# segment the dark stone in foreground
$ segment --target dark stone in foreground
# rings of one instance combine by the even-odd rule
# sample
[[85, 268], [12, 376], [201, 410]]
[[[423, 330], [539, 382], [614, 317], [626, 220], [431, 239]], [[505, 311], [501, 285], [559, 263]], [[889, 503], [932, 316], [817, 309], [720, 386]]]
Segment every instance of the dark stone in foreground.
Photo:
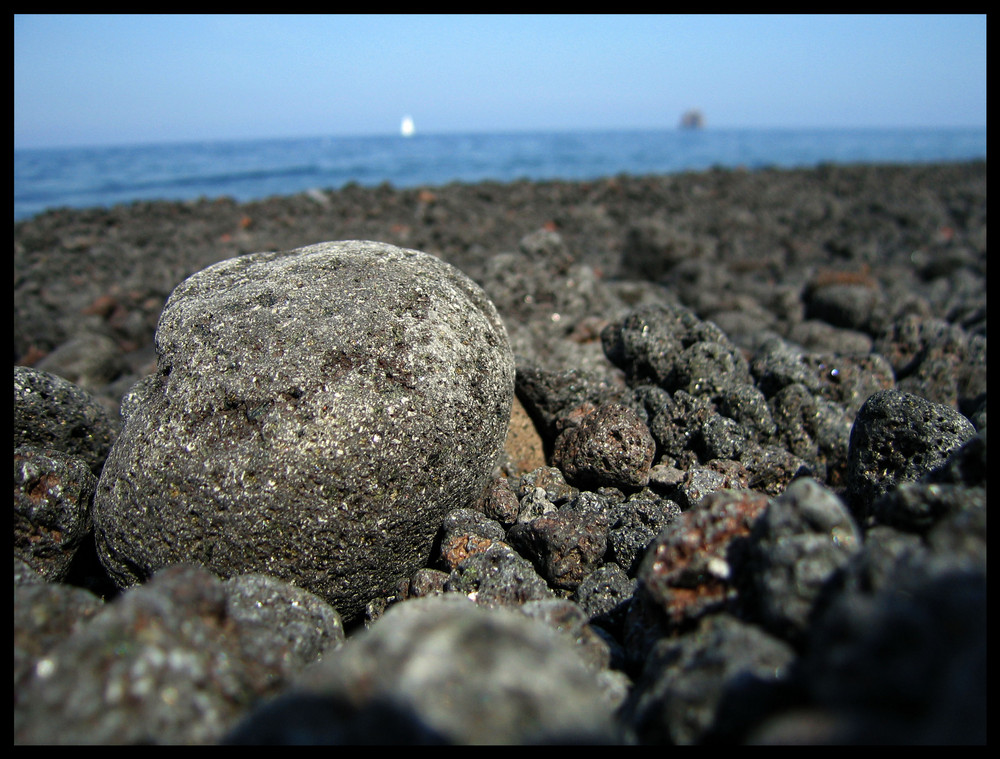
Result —
[[734, 702], [740, 704], [743, 715], [762, 709], [794, 660], [795, 652], [790, 645], [725, 613], [704, 619], [696, 630], [676, 638], [663, 640], [656, 645], [646, 664], [643, 674], [626, 706], [624, 718], [634, 729], [639, 740], [645, 743], [668, 744], [692, 744], [704, 740], [716, 724], [720, 711]]
[[861, 535], [845, 505], [832, 493], [810, 478], [802, 478], [791, 484], [784, 493], [771, 501], [752, 531], [748, 553], [753, 566], [745, 567], [746, 577], [753, 577], [756, 612], [763, 627], [779, 637], [796, 642], [805, 634], [817, 601], [835, 575], [861, 547]]
[[112, 577], [123, 586], [139, 583], [160, 567], [183, 561], [198, 562], [224, 576], [257, 571], [287, 580], [327, 599], [351, 622], [359, 617], [367, 601], [385, 593], [428, 561], [434, 536], [445, 514], [480, 500], [505, 439], [513, 392], [514, 364], [502, 322], [481, 290], [458, 270], [427, 254], [371, 242], [325, 243], [285, 253], [260, 253], [222, 262], [189, 278], [176, 289], [164, 309], [157, 332], [158, 372], [140, 383], [123, 402], [124, 430], [106, 465], [94, 503], [98, 552]]
[[229, 737], [230, 743], [313, 743], [350, 741], [362, 743], [444, 743], [477, 744], [512, 743], [611, 742], [615, 737], [611, 706], [604, 697], [598, 679], [572, 644], [544, 623], [508, 610], [479, 608], [460, 595], [410, 600], [391, 608], [377, 626], [351, 641], [334, 658], [304, 673], [294, 691], [247, 717]]
[[[314, 596], [276, 580], [243, 579], [227, 585], [202, 568], [175, 565], [150, 582], [127, 593], [92, 616], [89, 623], [47, 651], [19, 692], [14, 717], [15, 743], [186, 744], [216, 742], [253, 703], [277, 692], [293, 674], [343, 637], [335, 612]], [[308, 633], [304, 640], [290, 640], [288, 631], [296, 619]]]

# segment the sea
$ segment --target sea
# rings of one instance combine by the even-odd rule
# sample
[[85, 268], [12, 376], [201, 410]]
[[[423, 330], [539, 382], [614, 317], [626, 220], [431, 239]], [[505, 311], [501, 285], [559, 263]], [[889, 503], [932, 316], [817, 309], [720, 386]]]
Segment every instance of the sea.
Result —
[[720, 168], [812, 167], [821, 164], [916, 163], [986, 160], [987, 128], [927, 129], [685, 129], [627, 131], [428, 134], [193, 142], [115, 146], [14, 150], [14, 221], [25, 219], [48, 209], [102, 207], [147, 200], [189, 200], [227, 196], [243, 202], [319, 189], [338, 189], [350, 183], [373, 187], [385, 183], [401, 188], [463, 182], [531, 180], [587, 180], [610, 176], [665, 174]]

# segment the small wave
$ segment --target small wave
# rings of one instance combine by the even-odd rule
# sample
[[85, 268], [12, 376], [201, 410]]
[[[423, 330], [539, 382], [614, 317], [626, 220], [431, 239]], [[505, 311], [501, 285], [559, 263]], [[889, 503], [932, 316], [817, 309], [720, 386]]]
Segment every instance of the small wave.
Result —
[[256, 169], [241, 171], [210, 174], [185, 175], [172, 178], [127, 182], [113, 181], [102, 183], [91, 192], [123, 193], [156, 190], [211, 188], [214, 192], [222, 188], [237, 186], [244, 183], [313, 177], [317, 176], [321, 173], [318, 167], [312, 164], [306, 165], [288, 166], [272, 169]]

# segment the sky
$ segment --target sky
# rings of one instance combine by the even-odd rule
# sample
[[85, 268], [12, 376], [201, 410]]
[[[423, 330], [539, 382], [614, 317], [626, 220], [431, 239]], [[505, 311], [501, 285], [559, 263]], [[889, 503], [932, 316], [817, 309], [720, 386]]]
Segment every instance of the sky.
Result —
[[198, 15], [131, 16], [14, 15], [14, 148], [30, 148], [214, 140], [397, 134], [403, 115], [412, 115], [418, 133], [649, 129], [675, 128], [684, 110], [700, 108], [710, 128], [986, 127], [986, 16], [918, 16], [436, 15]]

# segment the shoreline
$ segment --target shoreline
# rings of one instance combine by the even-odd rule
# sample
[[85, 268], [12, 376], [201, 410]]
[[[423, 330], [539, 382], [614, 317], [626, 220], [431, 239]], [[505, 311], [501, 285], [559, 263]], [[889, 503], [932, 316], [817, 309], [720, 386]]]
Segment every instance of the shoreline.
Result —
[[[524, 614], [521, 623], [573, 629], [563, 642], [588, 662], [607, 742], [986, 742], [986, 561], [987, 175], [984, 161], [961, 164], [830, 166], [802, 170], [715, 171], [577, 182], [484, 183], [403, 190], [354, 186], [241, 204], [225, 199], [54, 212], [15, 225], [15, 418], [15, 492], [15, 742], [92, 741], [99, 722], [103, 742], [264, 740], [232, 729], [244, 717], [278, 741], [302, 738], [286, 721], [299, 684], [337, 683], [339, 661], [396, 634], [399, 663], [376, 656], [362, 665], [360, 683], [393, 682], [398, 672], [439, 672], [441, 655], [419, 660], [422, 635], [406, 640], [406, 614], [428, 614], [418, 629], [461, 630], [448, 605], [499, 606]], [[47, 418], [65, 436], [71, 394], [42, 391], [52, 373], [86, 389], [116, 419], [123, 394], [157, 367], [153, 336], [163, 304], [184, 278], [223, 258], [341, 239], [377, 240], [434, 254], [459, 268], [484, 289], [502, 319], [513, 347], [522, 450], [507, 449], [481, 502], [448, 513], [427, 564], [369, 602], [346, 636], [333, 606], [273, 577], [239, 574], [224, 582], [204, 570], [177, 565], [118, 595], [91, 545], [66, 576], [45, 583], [19, 560], [46, 546], [52, 529], [20, 517], [40, 492], [26, 474], [56, 454], [32, 436]], [[151, 658], [196, 663], [212, 676], [192, 680], [186, 667], [162, 672], [163, 693], [186, 693], [179, 706], [210, 702], [225, 716], [210, 725], [178, 718], [177, 705], [150, 696], [103, 708], [102, 697], [149, 684], [131, 677]], [[384, 724], [418, 730], [427, 718], [419, 697], [387, 723], [363, 693], [341, 717], [363, 742], [385, 740]], [[317, 640], [298, 635], [299, 660], [269, 669], [248, 652], [283, 651], [300, 605]], [[490, 636], [461, 679], [483, 689], [502, 679]], [[569, 700], [580, 692], [567, 672], [535, 667], [523, 683]], [[213, 669], [219, 661], [260, 689], [237, 704]], [[317, 737], [342, 702], [304, 713], [302, 729]], [[221, 636], [214, 610], [224, 601], [271, 615], [233, 611]], [[105, 644], [109, 629], [129, 646], [122, 666]], [[540, 641], [524, 651], [526, 661], [554, 661]], [[269, 716], [263, 694], [292, 697]], [[145, 724], [168, 725], [160, 735], [130, 732]], [[142, 637], [153, 628], [166, 631], [151, 649]], [[748, 708], [725, 710], [726, 691]], [[679, 703], [700, 722], [673, 718]], [[37, 619], [58, 620], [40, 634]]]
[[[73, 339], [100, 337], [112, 366], [68, 377], [107, 398], [120, 399], [128, 380], [109, 388], [116, 372], [135, 377], [150, 365], [153, 330], [166, 297], [183, 279], [210, 264], [245, 253], [291, 249], [326, 240], [369, 239], [428, 252], [450, 262], [481, 284], [499, 274], [489, 270], [491, 257], [518, 251], [523, 238], [542, 229], [558, 233], [566, 247], [567, 265], [585, 265], [598, 280], [638, 282], [637, 288], [671, 288], [705, 317], [720, 313], [719, 298], [699, 291], [708, 272], [692, 271], [710, 261], [730, 270], [729, 287], [759, 289], [754, 279], [768, 279], [777, 287], [802, 290], [819, 268], [856, 274], [866, 267], [875, 282], [905, 294], [900, 276], [923, 288], [918, 266], [933, 270], [939, 251], [960, 251], [938, 266], [986, 268], [975, 248], [985, 248], [986, 162], [896, 165], [828, 165], [813, 169], [714, 170], [650, 176], [615, 176], [593, 181], [486, 182], [405, 189], [351, 185], [336, 191], [319, 190], [239, 204], [229, 198], [146, 202], [104, 208], [54, 210], [14, 225], [14, 363], [34, 366]], [[503, 318], [523, 327], [540, 315], [498, 292]], [[974, 228], [963, 230], [948, 216], [949, 195], [970, 207], [959, 210]], [[669, 272], [655, 260], [655, 246], [670, 248], [669, 260], [691, 259]], [[920, 212], [924, 197], [944, 194], [936, 220]], [[780, 315], [786, 337], [798, 315]]]

